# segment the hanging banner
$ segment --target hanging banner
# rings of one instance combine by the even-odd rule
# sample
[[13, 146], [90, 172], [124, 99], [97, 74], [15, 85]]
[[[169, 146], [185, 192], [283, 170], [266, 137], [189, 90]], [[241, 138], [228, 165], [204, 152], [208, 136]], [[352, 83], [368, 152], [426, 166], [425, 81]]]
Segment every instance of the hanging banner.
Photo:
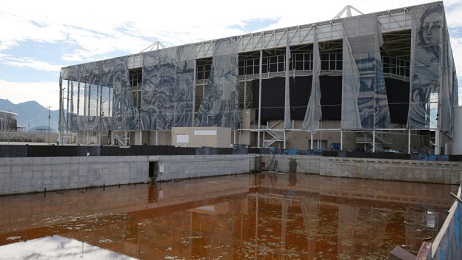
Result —
[[194, 57], [195, 49], [194, 45], [185, 45], [183, 46], [175, 47], [148, 52], [143, 54], [142, 80], [141, 101], [141, 128], [144, 130], [169, 130], [173, 127], [185, 127], [192, 126], [192, 122], [194, 86]]
[[409, 129], [419, 129], [436, 128], [437, 125], [430, 125], [430, 99], [431, 93], [438, 93], [441, 85], [441, 53], [443, 13], [442, 3], [439, 2], [434, 4], [417, 6], [412, 9], [412, 20], [411, 40], [411, 81], [410, 100], [408, 122]]
[[211, 71], [202, 101], [196, 116], [194, 126], [207, 126], [228, 127], [234, 129], [238, 129], [240, 125], [239, 102], [238, 59], [236, 38], [232, 37], [214, 41], [214, 50]]
[[[343, 23], [344, 34], [343, 71], [343, 79], [342, 83], [343, 87], [342, 108], [342, 128], [347, 129], [364, 129], [387, 128], [391, 125], [390, 115], [388, 105], [385, 82], [383, 75], [383, 67], [380, 52], [380, 47], [383, 41], [376, 14], [369, 14], [356, 17], [344, 18]], [[358, 124], [358, 116], [361, 124]]]
[[308, 103], [307, 108], [304, 119], [301, 129], [309, 132], [310, 133], [316, 133], [319, 128], [319, 123], [322, 117], [321, 102], [321, 95], [320, 82], [319, 78], [321, 69], [321, 63], [319, 51], [319, 45], [318, 43], [316, 29], [314, 31], [313, 58], [313, 70], [311, 90], [310, 97]]

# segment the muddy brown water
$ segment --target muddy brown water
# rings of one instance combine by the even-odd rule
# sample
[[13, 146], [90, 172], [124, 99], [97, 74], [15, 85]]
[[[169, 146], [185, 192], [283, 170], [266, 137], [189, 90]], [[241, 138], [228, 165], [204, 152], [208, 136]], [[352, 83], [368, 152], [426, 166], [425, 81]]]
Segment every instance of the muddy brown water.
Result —
[[302, 174], [263, 173], [216, 177], [171, 182], [104, 187], [9, 196], [0, 197], [0, 246], [56, 235], [80, 241], [138, 259], [376, 259], [387, 259], [390, 251], [396, 246], [401, 246], [416, 255], [423, 241], [432, 241], [445, 220], [449, 208], [453, 201], [450, 192], [456, 192], [458, 187], [451, 185], [429, 184], [325, 177]]

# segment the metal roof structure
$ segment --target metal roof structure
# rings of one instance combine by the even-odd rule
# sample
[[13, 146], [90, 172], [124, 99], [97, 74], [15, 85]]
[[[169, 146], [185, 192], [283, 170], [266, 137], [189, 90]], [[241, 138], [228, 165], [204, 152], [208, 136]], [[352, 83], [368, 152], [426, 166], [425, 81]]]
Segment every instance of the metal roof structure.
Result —
[[[246, 34], [237, 36], [238, 48], [239, 53], [249, 52], [277, 48], [285, 48], [286, 45], [294, 46], [308, 44], [312, 44], [314, 36], [314, 28], [319, 32], [317, 41], [322, 42], [339, 40], [343, 38], [342, 18], [334, 18], [333, 20], [283, 28]], [[377, 18], [383, 33], [388, 35], [390, 32], [390, 37], [396, 38], [395, 44], [411, 36], [404, 33], [398, 33], [406, 30], [410, 30], [412, 25], [412, 20], [411, 13], [412, 7], [406, 7], [404, 8], [394, 9], [377, 13]], [[208, 58], [213, 56], [214, 39], [200, 42], [194, 44], [196, 49], [196, 59]], [[149, 49], [149, 47], [139, 53], [131, 55], [129, 59], [129, 68], [136, 68], [141, 67], [142, 61], [141, 53]], [[388, 46], [388, 49], [392, 50], [394, 46]]]

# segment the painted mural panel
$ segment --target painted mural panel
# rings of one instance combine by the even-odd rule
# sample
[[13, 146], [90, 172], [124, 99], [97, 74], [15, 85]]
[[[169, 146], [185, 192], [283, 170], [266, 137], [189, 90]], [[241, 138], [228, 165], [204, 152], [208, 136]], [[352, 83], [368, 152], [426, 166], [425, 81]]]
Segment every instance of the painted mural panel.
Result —
[[348, 40], [347, 32], [344, 29], [343, 42], [343, 59], [342, 63], [343, 67], [342, 74], [342, 99], [341, 122], [341, 129], [361, 129], [361, 121], [359, 112], [358, 101], [357, 103], [359, 92], [360, 84], [360, 80], [359, 71], [353, 56], [350, 44]]
[[441, 83], [441, 50], [443, 18], [443, 6], [441, 2], [433, 4], [425, 5], [413, 8], [412, 46], [411, 51], [411, 57], [414, 57], [411, 61], [411, 84], [410, 103], [408, 123], [410, 129], [421, 129], [430, 127], [430, 93], [438, 93]]
[[290, 129], [292, 128], [291, 117], [291, 113], [290, 92], [290, 82], [289, 75], [290, 65], [291, 55], [288, 34], [286, 34], [286, 42], [285, 63], [285, 87], [284, 114], [284, 129]]
[[[345, 109], [342, 113], [342, 125], [349, 129], [361, 129], [387, 128], [391, 123], [386, 93], [386, 89], [380, 52], [380, 47], [383, 43], [381, 32], [378, 26], [377, 18], [377, 14], [371, 14], [358, 17], [347, 18], [343, 20], [344, 37], [348, 37], [348, 40], [343, 42], [351, 46], [345, 46], [343, 57], [345, 61], [343, 66], [345, 79], [343, 84], [358, 84], [358, 80], [351, 77], [357, 77], [356, 68], [359, 75], [359, 90], [357, 86], [344, 86], [344, 90], [345, 97], [350, 97], [357, 98], [356, 102], [353, 100], [347, 100], [344, 98], [342, 104]], [[347, 113], [355, 112], [356, 104], [359, 115], [360, 124], [344, 122], [347, 120], [358, 117]], [[353, 72], [351, 75], [345, 74], [349, 71]], [[352, 64], [351, 57], [353, 57], [355, 64]], [[350, 90], [353, 93], [345, 93]], [[353, 101], [354, 104], [350, 105]]]
[[451, 137], [453, 136], [454, 126], [454, 107], [458, 105], [458, 90], [457, 81], [454, 62], [453, 55], [451, 47], [449, 34], [447, 30], [447, 25], [445, 21], [443, 29], [442, 60], [441, 59], [442, 65], [441, 67], [442, 71], [442, 84], [440, 88], [440, 98], [439, 102], [440, 106], [439, 119], [439, 126], [442, 132], [447, 135]]
[[77, 101], [74, 97], [74, 94], [77, 99], [76, 91], [78, 93], [79, 80], [80, 76], [80, 65], [75, 65], [77, 66], [72, 66], [67, 68], [67, 79], [69, 83], [67, 86], [71, 88], [71, 92], [70, 90], [71, 95], [67, 102], [70, 102], [70, 108], [67, 112], [66, 120], [67, 128], [68, 129], [72, 131], [75, 131], [79, 129], [78, 127], [77, 120], [77, 115], [74, 111], [74, 105], [78, 105], [78, 98]]
[[127, 57], [121, 57], [114, 59], [113, 70], [106, 79], [109, 86], [113, 88], [112, 119], [112, 130], [134, 130], [138, 129], [138, 111], [133, 101], [129, 81], [129, 74], [127, 64]]
[[321, 98], [320, 79], [319, 79], [321, 68], [321, 63], [319, 50], [319, 46], [317, 38], [316, 29], [314, 33], [313, 56], [313, 73], [312, 80], [311, 91], [304, 119], [302, 124], [301, 129], [308, 131], [310, 133], [316, 133], [319, 128], [319, 124], [322, 117], [321, 104]]
[[66, 120], [67, 128], [72, 131], [105, 131], [110, 130], [113, 126], [111, 122], [113, 99], [113, 82], [115, 69], [119, 68], [117, 63], [124, 58], [113, 59], [90, 63], [68, 67], [68, 84], [63, 92], [63, 103], [64, 107], [67, 111], [67, 116]]
[[141, 119], [142, 129], [149, 130], [169, 130], [173, 127], [185, 127], [192, 126], [193, 110], [195, 51], [195, 45], [185, 45], [181, 46], [154, 51], [143, 54], [142, 86]]
[[239, 95], [238, 68], [237, 42], [235, 37], [223, 39], [214, 41], [214, 51], [210, 76], [205, 90], [204, 97], [201, 103], [194, 122], [194, 126], [208, 126], [229, 127], [233, 129], [239, 128], [240, 123], [239, 106], [238, 99]]

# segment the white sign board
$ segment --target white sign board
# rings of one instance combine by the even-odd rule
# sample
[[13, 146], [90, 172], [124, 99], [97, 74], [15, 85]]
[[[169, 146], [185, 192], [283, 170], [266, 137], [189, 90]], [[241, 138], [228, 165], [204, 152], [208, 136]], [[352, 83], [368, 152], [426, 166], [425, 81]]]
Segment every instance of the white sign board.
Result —
[[176, 138], [176, 142], [179, 143], [189, 143], [189, 135], [177, 135]]

